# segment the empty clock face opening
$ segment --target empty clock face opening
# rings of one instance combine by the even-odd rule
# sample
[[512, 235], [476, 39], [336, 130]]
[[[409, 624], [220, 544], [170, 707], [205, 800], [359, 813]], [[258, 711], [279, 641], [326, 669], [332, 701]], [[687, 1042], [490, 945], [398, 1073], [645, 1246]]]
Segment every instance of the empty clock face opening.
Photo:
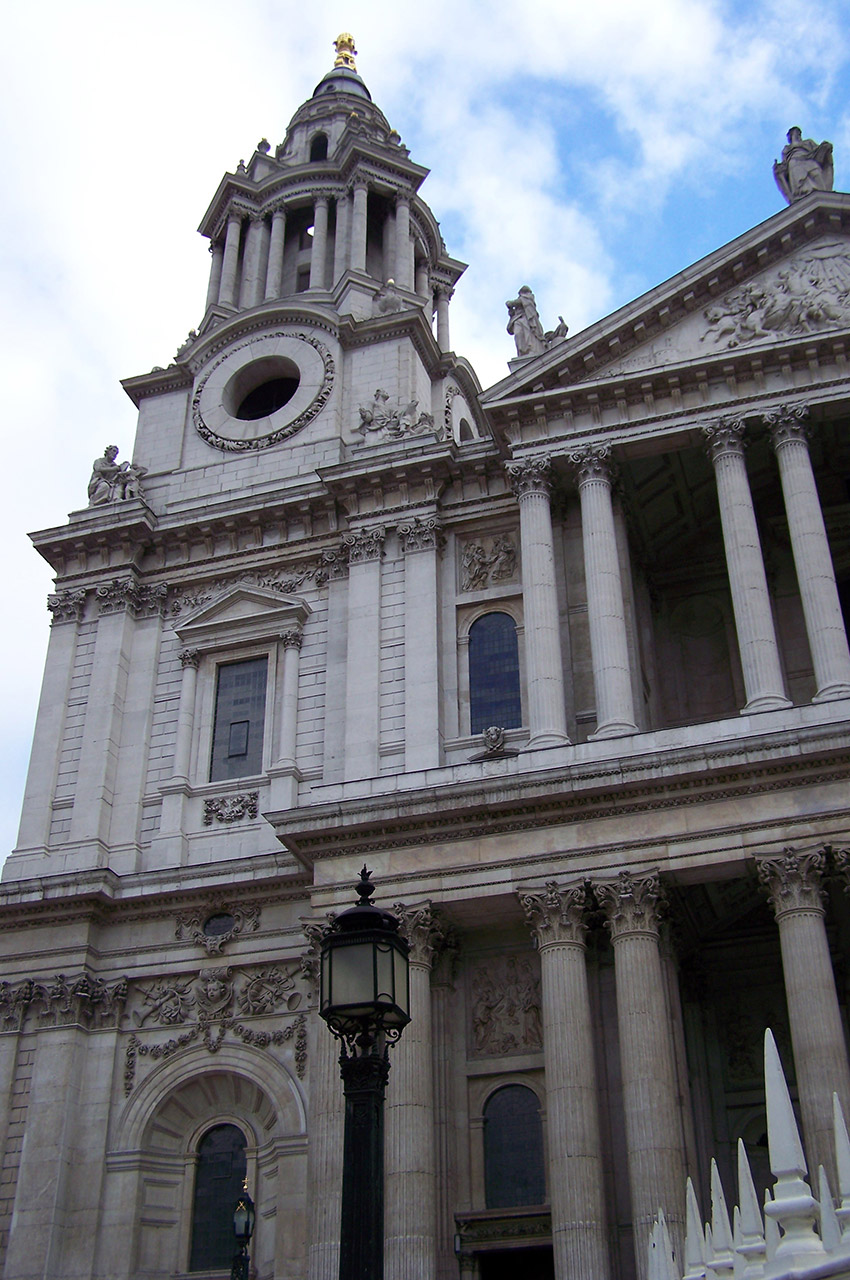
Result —
[[298, 389], [300, 382], [300, 373], [293, 361], [281, 356], [269, 356], [255, 361], [238, 371], [226, 386], [224, 397], [224, 407], [231, 416], [241, 421], [252, 421], [270, 416], [289, 403]]

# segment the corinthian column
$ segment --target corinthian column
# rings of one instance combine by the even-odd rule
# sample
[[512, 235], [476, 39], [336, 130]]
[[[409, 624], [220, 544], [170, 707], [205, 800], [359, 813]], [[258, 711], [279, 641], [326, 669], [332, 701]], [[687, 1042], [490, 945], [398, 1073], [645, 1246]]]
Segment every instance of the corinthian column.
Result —
[[597, 709], [597, 728], [592, 738], [616, 736], [637, 732], [634, 708], [622, 586], [612, 499], [609, 449], [587, 448], [570, 455], [579, 487], [592, 665]]
[[231, 211], [227, 221], [223, 261], [220, 285], [219, 302], [228, 306], [235, 306], [237, 272], [242, 223], [242, 214], [236, 211]]
[[211, 267], [206, 302], [206, 308], [216, 304], [219, 298], [224, 253], [223, 244], [219, 243], [212, 243], [208, 246], [211, 257]]
[[822, 511], [808, 448], [806, 421], [808, 409], [805, 404], [782, 407], [764, 416], [778, 462], [792, 548], [817, 687], [815, 702], [850, 696], [850, 653]]
[[436, 516], [425, 516], [399, 525], [397, 531], [405, 559], [405, 589], [406, 623], [404, 633], [405, 675], [405, 767], [408, 771], [438, 767], [440, 753], [439, 702], [435, 692], [439, 687], [438, 596], [439, 554], [445, 539]]
[[743, 443], [744, 421], [729, 419], [703, 427], [715, 473], [725, 553], [747, 700], [743, 713], [776, 709], [791, 706], [784, 693], [784, 686], [761, 548], [746, 468]]
[[381, 560], [385, 531], [381, 526], [344, 535], [343, 540], [349, 559], [348, 635], [346, 669], [345, 742], [345, 780], [375, 776], [378, 772], [380, 728], [380, 628], [381, 606]]
[[411, 289], [413, 284], [413, 255], [410, 234], [410, 199], [407, 194], [399, 193], [396, 198], [395, 237], [395, 282], [400, 288]]
[[277, 299], [281, 292], [283, 273], [284, 251], [286, 228], [286, 210], [282, 205], [274, 209], [272, 221], [265, 287], [265, 300]]
[[507, 471], [520, 508], [523, 592], [530, 746], [545, 747], [567, 743], [564, 689], [550, 503], [550, 459], [543, 457], [508, 464]]
[[423, 1280], [436, 1274], [436, 1175], [430, 972], [435, 950], [443, 936], [428, 902], [412, 908], [398, 902], [393, 909], [400, 922], [400, 931], [410, 945], [410, 1022], [395, 1049], [386, 1102], [385, 1224], [385, 1280]]
[[350, 270], [362, 272], [366, 271], [367, 216], [368, 189], [364, 179], [354, 181], [353, 190], [353, 202], [350, 235]]
[[316, 197], [314, 208], [314, 222], [309, 285], [310, 289], [323, 289], [325, 285], [325, 276], [327, 245], [328, 213], [329, 200], [327, 195], [323, 194]]
[[546, 884], [544, 893], [520, 893], [520, 900], [541, 956], [545, 1074], [546, 1078], [550, 1197], [556, 1278], [588, 1277], [603, 1280], [610, 1275], [605, 1223], [605, 1202], [591, 1018], [585, 958], [585, 889], [579, 885], [562, 888], [554, 881]]
[[778, 925], [794, 1058], [810, 1171], [822, 1163], [832, 1175], [835, 1171], [832, 1094], [837, 1091], [846, 1115], [850, 1104], [850, 1072], [826, 931], [823, 882], [826, 860], [822, 848], [798, 853], [789, 849], [780, 857], [757, 860], [758, 879], [766, 891]]
[[658, 908], [661, 892], [657, 874], [637, 877], [624, 870], [614, 882], [595, 885], [596, 896], [605, 911], [614, 949], [617, 1011], [636, 1264], [639, 1280], [646, 1280], [649, 1237], [659, 1206], [664, 1207], [678, 1257], [682, 1257], [686, 1163], [672, 1037], [666, 1001], [659, 941]]

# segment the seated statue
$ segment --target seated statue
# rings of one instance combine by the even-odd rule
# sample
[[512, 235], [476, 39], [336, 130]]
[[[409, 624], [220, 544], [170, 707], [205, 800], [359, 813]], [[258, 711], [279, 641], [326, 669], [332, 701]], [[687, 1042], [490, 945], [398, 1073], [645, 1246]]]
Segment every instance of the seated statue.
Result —
[[104, 451], [103, 456], [94, 461], [87, 492], [90, 507], [130, 499], [139, 499], [143, 497], [140, 485], [141, 478], [146, 474], [147, 469], [139, 464], [125, 461], [119, 465], [116, 460], [119, 451], [117, 446], [108, 445]]

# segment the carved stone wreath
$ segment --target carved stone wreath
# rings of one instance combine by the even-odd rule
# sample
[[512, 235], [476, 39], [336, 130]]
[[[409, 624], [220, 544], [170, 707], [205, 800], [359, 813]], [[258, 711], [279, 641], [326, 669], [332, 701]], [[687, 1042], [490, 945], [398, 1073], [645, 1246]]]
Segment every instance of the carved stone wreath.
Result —
[[[217, 899], [187, 915], [179, 914], [176, 918], [175, 936], [178, 940], [189, 939], [204, 948], [208, 954], [219, 954], [225, 944], [241, 934], [256, 932], [260, 922], [260, 909], [256, 905], [241, 907]], [[227, 918], [233, 922], [220, 929], [207, 927], [217, 918], [223, 921]]]
[[251, 452], [271, 447], [290, 437], [315, 418], [327, 402], [331, 394], [335, 378], [335, 362], [329, 348], [308, 332], [281, 332], [264, 335], [270, 338], [284, 338], [307, 344], [317, 352], [322, 361], [323, 371], [321, 383], [309, 404], [293, 418], [271, 432], [252, 438], [241, 439], [228, 437], [211, 428], [202, 414], [201, 403], [210, 379], [225, 361], [231, 361], [233, 356], [239, 352], [256, 347], [256, 339], [229, 348], [212, 364], [196, 387], [192, 402], [193, 421], [198, 434], [212, 447], [228, 452]]

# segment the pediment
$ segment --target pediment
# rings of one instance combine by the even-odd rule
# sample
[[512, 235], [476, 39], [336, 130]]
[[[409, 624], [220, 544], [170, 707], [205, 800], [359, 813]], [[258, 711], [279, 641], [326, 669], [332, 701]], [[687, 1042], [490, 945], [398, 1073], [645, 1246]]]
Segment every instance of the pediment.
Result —
[[482, 401], [489, 408], [555, 388], [565, 389], [590, 381], [629, 378], [680, 365], [708, 364], [784, 343], [806, 341], [850, 330], [850, 194], [825, 193], [792, 206], [596, 324], [532, 359], [483, 394]]
[[311, 612], [309, 605], [301, 598], [293, 595], [283, 595], [272, 590], [259, 587], [241, 585], [226, 590], [182, 619], [175, 630], [183, 644], [205, 647], [234, 643], [247, 643], [257, 639], [270, 637], [296, 626], [302, 626]]

